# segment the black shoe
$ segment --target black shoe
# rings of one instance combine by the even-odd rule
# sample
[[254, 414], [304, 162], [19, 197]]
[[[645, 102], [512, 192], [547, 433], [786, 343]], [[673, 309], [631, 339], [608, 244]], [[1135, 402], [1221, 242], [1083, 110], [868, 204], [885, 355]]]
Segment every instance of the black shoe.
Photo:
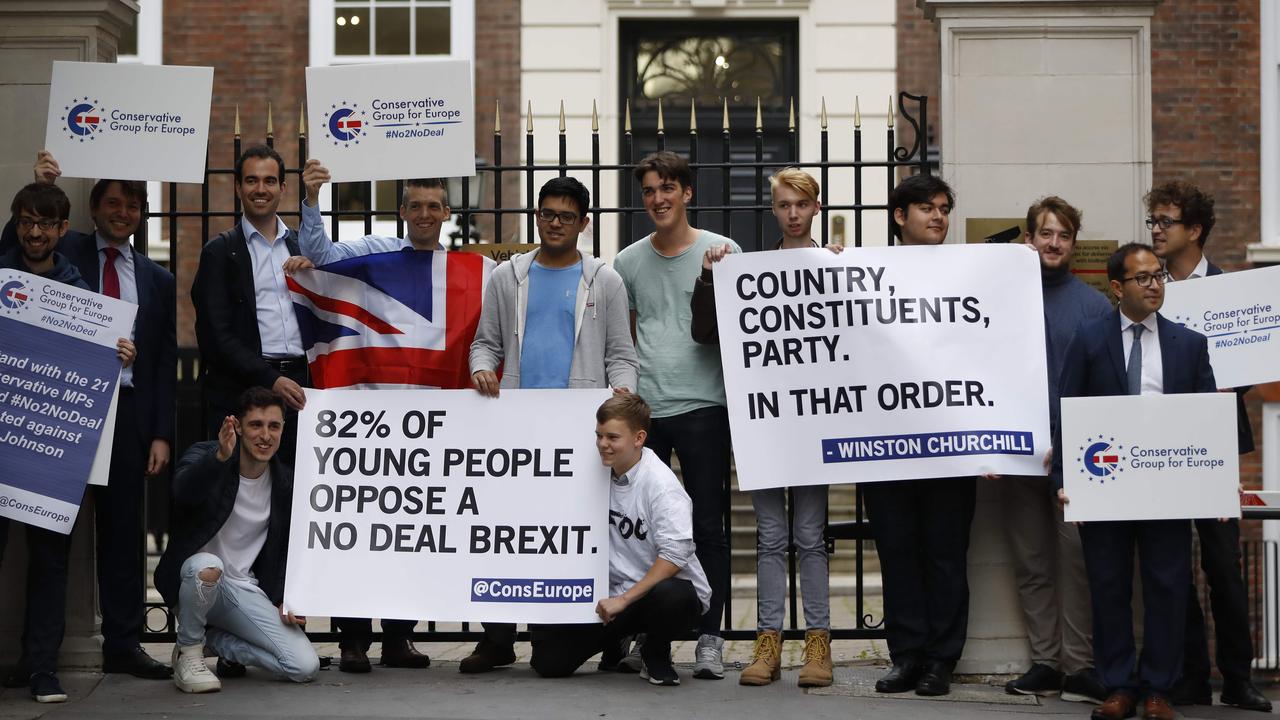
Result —
[[623, 671], [621, 668], [621, 661], [626, 658], [630, 650], [632, 640], [632, 636], [627, 636], [618, 640], [617, 645], [611, 644], [606, 646], [603, 650], [601, 655], [601, 659], [598, 665], [598, 670], [604, 672], [618, 672]]
[[644, 667], [640, 674], [642, 679], [646, 679], [651, 684], [661, 686], [677, 686], [681, 683], [670, 657], [670, 643], [660, 643], [663, 647], [649, 648], [654, 643], [648, 643], [642, 650], [641, 654], [644, 662]]
[[949, 665], [939, 661], [930, 661], [915, 686], [915, 693], [920, 696], [940, 696], [950, 694], [951, 672]]
[[357, 648], [342, 648], [340, 657], [339, 668], [340, 671], [350, 673], [369, 673], [371, 670], [371, 666], [365, 650]]
[[1041, 663], [1034, 663], [1028, 672], [1005, 684], [1005, 691], [1012, 695], [1025, 695], [1044, 696], [1057, 694], [1062, 690], [1064, 678], [1062, 673]]
[[466, 674], [475, 674], [489, 672], [499, 667], [513, 664], [516, 660], [513, 644], [494, 645], [486, 638], [481, 638], [473, 652], [462, 660], [459, 665], [459, 672]]
[[1064, 677], [1060, 697], [1063, 701], [1079, 702], [1102, 703], [1109, 697], [1109, 693], [1097, 675], [1096, 670], [1092, 668], [1088, 668]]
[[139, 678], [163, 680], [171, 678], [173, 673], [172, 668], [154, 659], [140, 646], [136, 646], [130, 650], [118, 655], [104, 656], [102, 671], [106, 673], [129, 674]]
[[1270, 713], [1272, 709], [1272, 702], [1268, 699], [1248, 680], [1241, 681], [1225, 681], [1220, 697], [1220, 702], [1225, 705], [1235, 706], [1244, 709]]
[[55, 674], [46, 672], [33, 674], [29, 680], [30, 692], [35, 701], [41, 703], [59, 703], [67, 701], [67, 695], [61, 686]]
[[1203, 705], [1212, 705], [1212, 690], [1207, 680], [1191, 681], [1184, 678], [1178, 681], [1170, 694], [1170, 700], [1173, 705], [1178, 706]]
[[218, 678], [223, 679], [234, 679], [246, 677], [247, 669], [245, 665], [219, 657], [218, 657], [215, 668], [215, 673]]
[[881, 693], [897, 693], [906, 692], [915, 688], [925, 668], [919, 663], [913, 660], [905, 660], [898, 664], [895, 664], [889, 672], [875, 683], [875, 691]]
[[400, 638], [389, 640], [383, 639], [381, 664], [388, 667], [418, 669], [430, 667], [430, 657], [426, 654], [419, 652], [408, 638]]

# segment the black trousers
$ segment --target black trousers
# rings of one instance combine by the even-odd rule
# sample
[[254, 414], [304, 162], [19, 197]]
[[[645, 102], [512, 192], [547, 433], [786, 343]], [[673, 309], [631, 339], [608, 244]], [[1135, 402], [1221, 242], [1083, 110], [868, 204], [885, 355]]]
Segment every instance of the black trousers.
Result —
[[573, 674], [582, 664], [611, 644], [616, 645], [625, 637], [639, 633], [647, 634], [641, 656], [667, 657], [671, 641], [695, 626], [703, 615], [696, 591], [689, 581], [672, 577], [662, 581], [608, 624], [539, 625], [531, 627], [531, 666], [541, 677], [563, 677]]
[[70, 536], [22, 523], [12, 523], [6, 518], [0, 518], [0, 562], [3, 561], [10, 524], [25, 528], [28, 550], [28, 568], [20, 666], [30, 673], [56, 672], [58, 653], [64, 636]]
[[[216, 439], [224, 418], [228, 415], [234, 415], [239, 396], [248, 386], [235, 390], [210, 387], [206, 385], [204, 393], [208, 439]], [[281, 461], [291, 468], [295, 467], [297, 440], [297, 412], [286, 404], [285, 424], [278, 453]], [[295, 381], [303, 388], [310, 387], [309, 373], [306, 365], [303, 361], [292, 366], [283, 375]]]
[[[1241, 571], [1239, 521], [1233, 518], [1224, 523], [1214, 519], [1199, 519], [1194, 522], [1200, 543], [1201, 565], [1210, 589], [1210, 601], [1216, 637], [1216, 662], [1225, 681], [1249, 681], [1253, 650], [1249, 622], [1247, 594]], [[1186, 633], [1184, 647], [1183, 681], [1199, 685], [1209, 683], [1210, 669], [1205, 618], [1193, 585], [1188, 593]]]
[[[355, 649], [367, 652], [372, 642], [372, 620], [368, 618], [342, 618], [334, 617], [331, 625], [341, 633], [339, 647], [344, 650]], [[417, 621], [407, 620], [383, 619], [381, 624], [384, 642], [396, 641], [406, 639], [410, 636]]]
[[684, 486], [692, 502], [692, 521], [696, 555], [705, 573], [712, 592], [709, 608], [703, 616], [699, 629], [702, 634], [719, 635], [730, 582], [730, 548], [725, 528], [725, 519], [728, 508], [728, 489], [730, 474], [730, 436], [727, 408], [712, 406], [669, 417], [652, 419], [646, 446], [660, 459], [669, 466], [673, 450], [679, 461]]
[[[1085, 522], [1079, 527], [1092, 601], [1094, 657], [1100, 679], [1110, 692], [1125, 691], [1139, 697], [1153, 693], [1167, 696], [1179, 676], [1181, 669], [1191, 565], [1190, 536], [1191, 522], [1186, 520]], [[1139, 556], [1144, 608], [1144, 637], [1141, 661], [1136, 654], [1131, 603], [1135, 547]]]
[[867, 505], [881, 567], [887, 641], [893, 663], [908, 661], [939, 661], [953, 667], [962, 654], [967, 632], [969, 593], [967, 578], [967, 553], [976, 500], [976, 480], [971, 477], [865, 483], [860, 486]]
[[121, 388], [117, 409], [108, 486], [92, 486], [95, 503], [96, 559], [100, 608], [102, 617], [103, 653], [106, 657], [121, 655], [138, 646], [144, 620], [145, 585], [144, 580], [145, 555], [143, 526], [146, 460], [149, 449], [138, 435], [137, 413], [132, 389]]

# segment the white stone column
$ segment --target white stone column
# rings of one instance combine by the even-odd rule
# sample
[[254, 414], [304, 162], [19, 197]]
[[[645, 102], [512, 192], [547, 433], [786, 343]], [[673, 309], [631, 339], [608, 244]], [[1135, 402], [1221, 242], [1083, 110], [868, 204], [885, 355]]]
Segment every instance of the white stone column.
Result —
[[[1121, 243], [1146, 239], [1140, 197], [1150, 188], [1152, 175], [1151, 123], [1150, 21], [1159, 0], [1100, 1], [1096, 0], [916, 0], [941, 29], [941, 88], [940, 107], [942, 176], [957, 190], [957, 206], [951, 216], [951, 240], [963, 243], [966, 218], [1020, 218], [1033, 201], [1046, 194], [1058, 194], [1084, 211], [1082, 239], [1116, 240]], [[1025, 671], [1031, 662], [1002, 525], [1005, 518], [996, 483], [981, 481], [969, 560], [971, 606], [968, 643], [958, 673], [1008, 673]]]
[[[43, 147], [53, 60], [115, 62], [117, 44], [122, 31], [133, 23], [139, 9], [135, 0], [0, 0], [0, 125], [6, 129], [0, 136], [0, 194], [5, 212], [14, 193], [32, 180], [31, 168], [37, 151]], [[98, 666], [101, 660], [96, 605], [91, 503], [85, 503], [73, 536], [70, 560], [66, 634], [59, 663], [61, 667]], [[9, 666], [18, 658], [25, 596], [27, 559], [24, 526], [11, 522], [8, 547], [0, 567], [0, 666]], [[88, 213], [88, 196], [91, 180], [61, 180], [59, 184], [71, 198], [73, 228], [85, 230], [93, 228]]]

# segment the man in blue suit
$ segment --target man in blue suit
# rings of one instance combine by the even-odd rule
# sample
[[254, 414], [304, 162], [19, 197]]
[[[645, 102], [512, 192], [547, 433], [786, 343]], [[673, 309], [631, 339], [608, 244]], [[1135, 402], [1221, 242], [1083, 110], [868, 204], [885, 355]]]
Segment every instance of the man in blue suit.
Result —
[[[90, 211], [97, 229], [92, 235], [70, 230], [59, 241], [58, 250], [76, 267], [89, 289], [139, 305], [132, 338], [137, 350], [137, 360], [121, 374], [108, 485], [94, 487], [97, 573], [102, 620], [104, 672], [130, 674], [147, 679], [168, 679], [172, 670], [149, 656], [140, 646], [145, 600], [143, 535], [145, 479], [161, 474], [169, 464], [174, 433], [174, 403], [176, 379], [175, 277], [129, 244], [139, 225], [146, 200], [146, 187], [144, 182], [104, 179], [97, 182], [90, 192]], [[34, 169], [36, 182], [53, 184], [61, 173], [55, 158], [47, 151], [39, 152]]]
[[[1190, 522], [1183, 520], [1087, 522], [1080, 530], [1093, 607], [1095, 664], [1110, 697], [1091, 714], [1095, 720], [1118, 720], [1133, 716], [1139, 699], [1145, 695], [1144, 718], [1163, 720], [1176, 717], [1168, 697], [1181, 672], [1188, 588], [1191, 581]], [[1148, 246], [1132, 242], [1119, 248], [1108, 260], [1108, 278], [1119, 305], [1116, 313], [1083, 324], [1066, 350], [1060, 384], [1061, 397], [1214, 392], [1216, 388], [1205, 336], [1162, 318], [1158, 312], [1163, 303], [1166, 272]], [[1131, 602], [1134, 548], [1140, 556], [1144, 606], [1144, 644], [1141, 661], [1137, 662], [1133, 631]], [[1054, 457], [1059, 500], [1064, 505], [1069, 501], [1061, 487], [1062, 451]]]

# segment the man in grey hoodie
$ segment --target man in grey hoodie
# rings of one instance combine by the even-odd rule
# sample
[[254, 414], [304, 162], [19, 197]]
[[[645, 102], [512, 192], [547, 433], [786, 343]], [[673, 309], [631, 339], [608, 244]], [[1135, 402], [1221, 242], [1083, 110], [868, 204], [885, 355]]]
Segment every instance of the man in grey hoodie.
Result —
[[[474, 387], [485, 396], [497, 397], [500, 388], [613, 388], [617, 393], [633, 391], [637, 384], [638, 360], [631, 337], [626, 289], [619, 275], [602, 261], [577, 249], [577, 238], [589, 223], [590, 192], [573, 177], [556, 177], [540, 188], [537, 213], [540, 248], [497, 266], [490, 279], [477, 332], [469, 355]], [[515, 624], [486, 623], [484, 637], [459, 666], [462, 673], [480, 673], [514, 663]]]

